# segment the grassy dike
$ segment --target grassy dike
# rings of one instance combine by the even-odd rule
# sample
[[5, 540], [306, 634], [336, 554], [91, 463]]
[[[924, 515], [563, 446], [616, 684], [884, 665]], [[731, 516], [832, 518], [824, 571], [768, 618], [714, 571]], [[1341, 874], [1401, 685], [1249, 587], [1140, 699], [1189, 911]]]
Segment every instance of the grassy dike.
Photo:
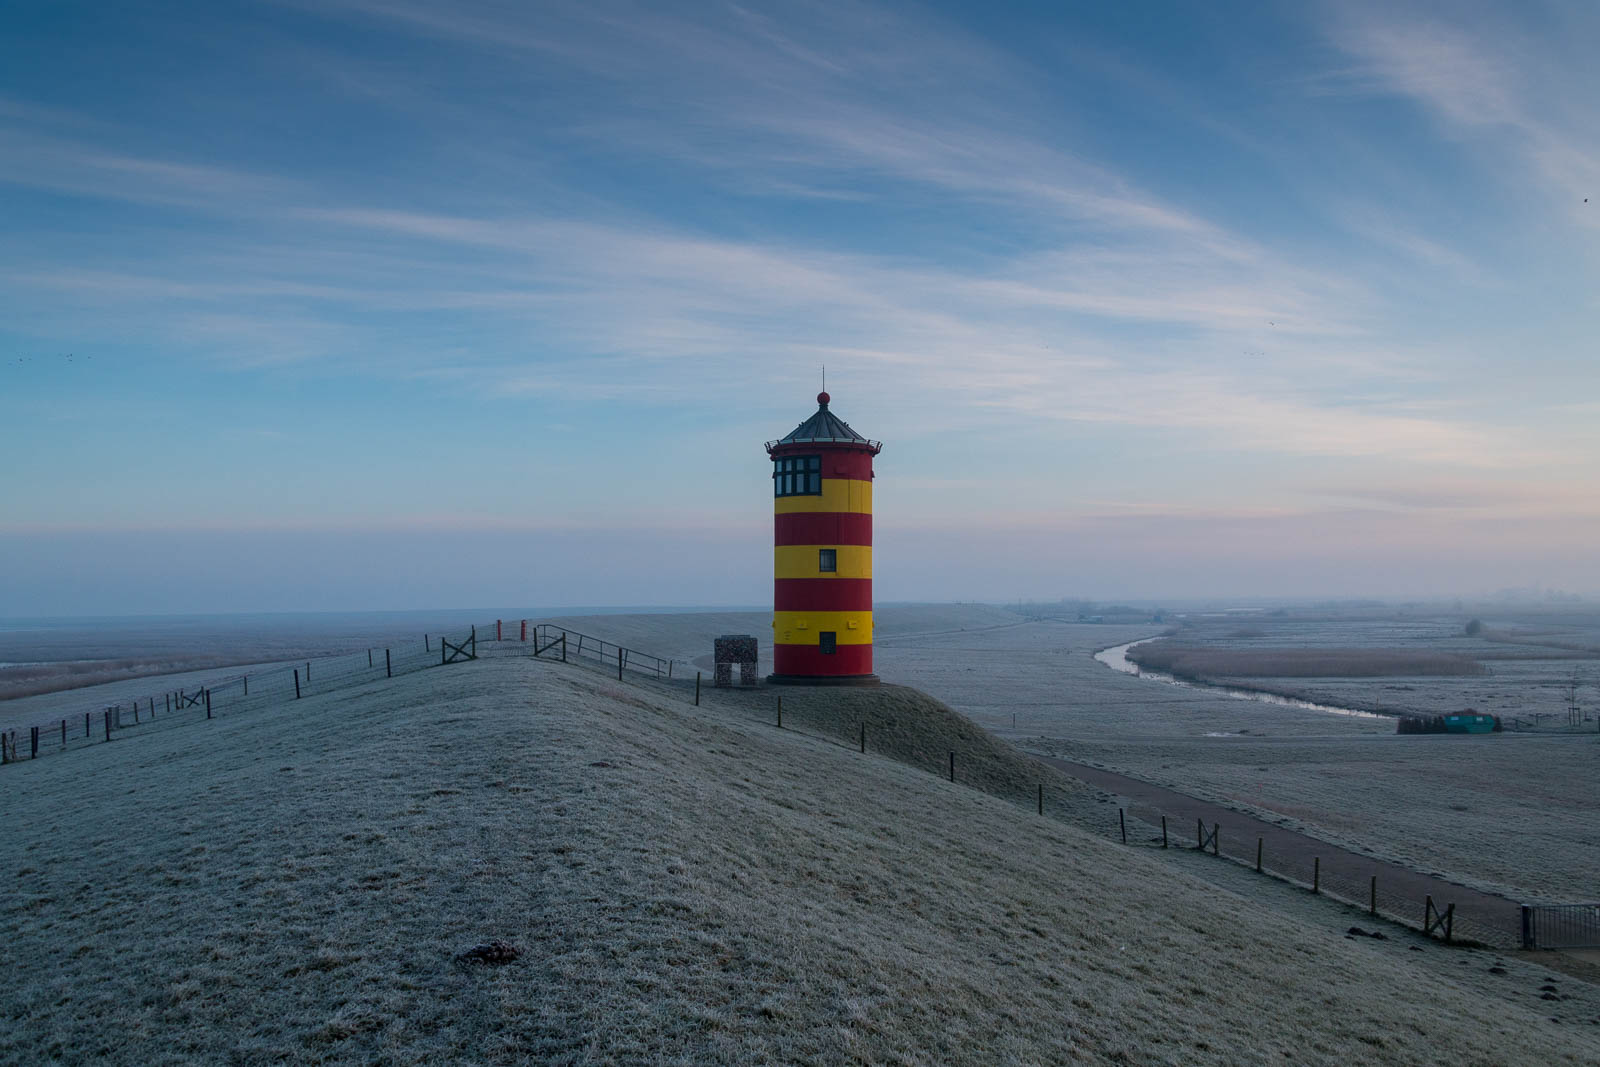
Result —
[[[7, 834], [0, 900], [0, 1062], [245, 1063], [1298, 1063], [1585, 1064], [1600, 1058], [1600, 1029], [1564, 1006], [1511, 996], [1490, 1002], [1454, 952], [1345, 938], [1338, 922], [1309, 921], [1206, 883], [1183, 868], [910, 765], [763, 722], [733, 699], [692, 707], [672, 694], [558, 664], [507, 658], [481, 661], [184, 729], [128, 738], [0, 773], [0, 822]], [[522, 955], [503, 967], [456, 963], [456, 953], [494, 937], [512, 942]]]

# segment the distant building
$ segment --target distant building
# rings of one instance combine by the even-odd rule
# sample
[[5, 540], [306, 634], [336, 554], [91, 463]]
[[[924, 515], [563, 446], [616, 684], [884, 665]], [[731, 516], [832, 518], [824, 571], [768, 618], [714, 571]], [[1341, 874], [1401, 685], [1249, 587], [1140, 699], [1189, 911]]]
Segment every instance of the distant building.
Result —
[[774, 673], [768, 680], [782, 684], [875, 684], [872, 659], [872, 504], [873, 460], [882, 444], [862, 437], [829, 411], [829, 394], [818, 394], [819, 410], [784, 438], [765, 445], [773, 461], [775, 512]]

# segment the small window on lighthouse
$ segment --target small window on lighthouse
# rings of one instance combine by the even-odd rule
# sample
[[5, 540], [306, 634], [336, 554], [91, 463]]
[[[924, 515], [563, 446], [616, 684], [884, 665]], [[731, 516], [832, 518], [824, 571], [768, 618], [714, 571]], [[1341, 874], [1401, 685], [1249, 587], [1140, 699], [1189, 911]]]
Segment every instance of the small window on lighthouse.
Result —
[[821, 456], [798, 456], [774, 459], [774, 488], [776, 497], [821, 494]]
[[837, 636], [836, 632], [823, 631], [819, 633], [819, 650], [821, 654], [826, 654], [831, 655], [836, 654], [836, 640]]
[[823, 548], [819, 551], [819, 562], [818, 567], [820, 573], [837, 573], [837, 549]]

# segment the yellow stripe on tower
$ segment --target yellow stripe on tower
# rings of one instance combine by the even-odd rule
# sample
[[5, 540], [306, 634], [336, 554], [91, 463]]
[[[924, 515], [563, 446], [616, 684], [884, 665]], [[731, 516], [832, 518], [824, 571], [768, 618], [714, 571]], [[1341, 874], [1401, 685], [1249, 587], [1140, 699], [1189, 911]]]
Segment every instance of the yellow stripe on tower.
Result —
[[794, 612], [780, 611], [774, 613], [774, 640], [779, 643], [815, 645], [819, 643], [819, 633], [832, 630], [836, 635], [836, 643], [843, 645], [872, 645], [872, 612]]
[[[815, 546], [776, 546], [774, 574], [777, 579], [806, 578], [871, 578], [871, 546], [858, 545]], [[836, 553], [836, 571], [824, 572], [819, 569], [820, 556], [819, 549], [830, 548]]]
[[783, 514], [803, 512], [834, 512], [871, 514], [872, 510], [872, 482], [868, 480], [833, 478], [824, 477], [821, 481], [822, 491], [820, 495], [795, 495], [775, 498], [775, 514]]

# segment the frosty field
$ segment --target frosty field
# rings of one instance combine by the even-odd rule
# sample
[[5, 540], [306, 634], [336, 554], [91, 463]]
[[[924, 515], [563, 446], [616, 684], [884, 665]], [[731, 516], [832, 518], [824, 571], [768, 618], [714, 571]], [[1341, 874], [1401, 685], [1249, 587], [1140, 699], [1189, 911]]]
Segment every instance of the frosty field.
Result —
[[[1102, 766], [1292, 825], [1315, 836], [1522, 901], [1588, 901], [1600, 896], [1600, 832], [1591, 816], [1600, 798], [1594, 779], [1600, 735], [1395, 736], [1393, 720], [1345, 717], [1232, 698], [1202, 689], [1176, 687], [1113, 672], [1091, 658], [1096, 649], [1160, 633], [1162, 626], [1124, 627], [1029, 621], [977, 632], [882, 639], [877, 668], [887, 678], [910, 681], [1028, 749]], [[1498, 685], [1499, 674], [1481, 678], [1360, 679], [1362, 686]], [[1333, 699], [1345, 690], [1293, 678], [1296, 691]]]
[[[696, 709], [680, 687], [620, 682], [588, 667], [501, 657], [452, 666], [255, 714], [141, 735], [3, 770], [9, 892], [0, 901], [1, 1059], [8, 1061], [307, 1063], [1238, 1063], [1585, 1064], [1600, 1058], [1600, 990], [1489, 952], [1443, 948], [1394, 929], [1390, 941], [1346, 940], [1347, 909], [1300, 894], [1291, 906], [1219, 888], [1184, 860], [1117, 846], [1075, 826], [1070, 808], [1053, 818], [908, 765], [774, 726], [750, 694], [708, 692]], [[930, 641], [978, 647], [962, 633], [911, 638], [885, 660], [942, 659], [946, 687], [972, 692], [973, 660], [935, 652]], [[503, 967], [456, 963], [458, 952], [494, 937], [514, 943], [522, 956]], [[998, 763], [1024, 764], [959, 721], [938, 725]], [[988, 630], [980, 642], [1027, 648], [1021, 630]], [[1072, 698], [1058, 714], [1086, 723], [1091, 702]], [[1021, 671], [1030, 654], [1019, 650], [988, 688]]]

